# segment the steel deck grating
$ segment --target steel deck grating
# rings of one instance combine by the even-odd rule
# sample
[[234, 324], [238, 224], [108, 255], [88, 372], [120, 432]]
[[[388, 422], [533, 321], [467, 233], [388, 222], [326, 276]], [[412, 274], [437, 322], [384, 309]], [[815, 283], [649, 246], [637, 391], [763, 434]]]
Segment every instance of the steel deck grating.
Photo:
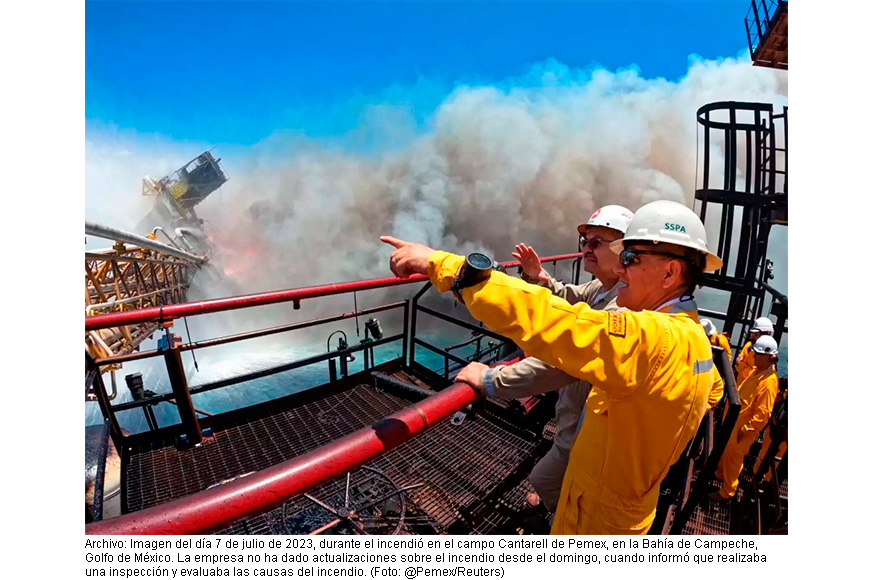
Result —
[[474, 535], [491, 534], [512, 534], [549, 533], [552, 522], [552, 514], [548, 514], [546, 518], [541, 515], [545, 510], [533, 510], [526, 502], [527, 495], [534, 490], [527, 477], [518, 484], [510, 488], [500, 496], [494, 506], [485, 506], [486, 513], [482, 521], [478, 523], [470, 533]]
[[[124, 487], [128, 511], [136, 511], [197, 492], [226, 480], [267, 467], [299, 455], [366, 426], [409, 405], [409, 401], [365, 383], [351, 389], [288, 409], [280, 409], [252, 418], [246, 422], [215, 432], [213, 440], [192, 450], [180, 451], [171, 446], [145, 448], [131, 454]], [[422, 483], [423, 487], [406, 492], [407, 503], [406, 528], [442, 531], [457, 523], [472, 527], [463, 512], [489, 494], [534, 451], [536, 443], [514, 434], [481, 415], [455, 426], [446, 420], [368, 465], [383, 472], [400, 487]], [[235, 524], [220, 533], [249, 534], [285, 533], [284, 516], [288, 510], [278, 509]], [[345, 481], [341, 478], [309, 492], [314, 496], [334, 496], [329, 487]], [[514, 498], [506, 503], [519, 503]], [[292, 498], [288, 505], [301, 498]]]
[[332, 395], [295, 408], [257, 417], [246, 423], [215, 432], [213, 440], [195, 449], [180, 451], [172, 446], [146, 448], [131, 455], [126, 474], [125, 491], [128, 511], [136, 511], [199, 491], [225, 480], [258, 470], [291, 458], [364, 427], [406, 406], [408, 401], [364, 384], [344, 392]]
[[[735, 505], [743, 499], [745, 486], [750, 486], [749, 475], [745, 471], [740, 474], [741, 483], [734, 498], [730, 501], [716, 502], [705, 499], [697, 506], [687, 522], [681, 534], [685, 535], [732, 535], [731, 529], [732, 511]], [[780, 485], [779, 490], [780, 497], [783, 501], [783, 511], [787, 511], [787, 499], [788, 481], [784, 480]], [[722, 483], [714, 478], [710, 490], [721, 489]], [[696, 468], [693, 480], [693, 485], [699, 485], [700, 470]]]
[[556, 420], [557, 419], [553, 418], [544, 426], [543, 432], [543, 436], [546, 440], [553, 441], [555, 437], [557, 429]]
[[[731, 516], [733, 504], [741, 499], [743, 491], [741, 486], [738, 490], [736, 496], [731, 501], [715, 502], [704, 498], [695, 509], [682, 531], [682, 535], [730, 535]], [[696, 469], [692, 485], [702, 484], [699, 479], [700, 469]], [[714, 478], [710, 490], [721, 489], [722, 483]]]
[[[405, 494], [414, 516], [405, 519], [414, 528], [427, 528], [434, 532], [440, 532], [458, 523], [474, 528], [463, 513], [502, 482], [534, 450], [534, 444], [509, 433], [481, 416], [457, 426], [444, 422], [368, 464], [386, 475], [400, 487], [424, 483], [422, 488], [410, 490]], [[248, 533], [251, 528], [261, 530], [254, 533], [284, 533], [282, 508], [233, 526], [221, 533]], [[343, 488], [344, 478], [340, 478], [309, 492], [314, 497], [335, 499]], [[297, 497], [288, 502], [294, 513], [302, 512], [308, 500]], [[485, 520], [480, 526], [488, 527]]]

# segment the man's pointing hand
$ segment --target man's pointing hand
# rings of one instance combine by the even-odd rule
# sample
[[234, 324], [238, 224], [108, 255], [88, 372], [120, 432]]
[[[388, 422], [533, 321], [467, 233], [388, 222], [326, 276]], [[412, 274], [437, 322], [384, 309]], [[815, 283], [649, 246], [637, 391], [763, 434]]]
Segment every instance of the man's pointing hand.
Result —
[[426, 274], [428, 270], [428, 265], [429, 257], [436, 251], [420, 243], [407, 242], [390, 236], [381, 236], [380, 240], [385, 243], [389, 244], [397, 249], [390, 255], [390, 270], [398, 277], [403, 278], [408, 277], [413, 274]]

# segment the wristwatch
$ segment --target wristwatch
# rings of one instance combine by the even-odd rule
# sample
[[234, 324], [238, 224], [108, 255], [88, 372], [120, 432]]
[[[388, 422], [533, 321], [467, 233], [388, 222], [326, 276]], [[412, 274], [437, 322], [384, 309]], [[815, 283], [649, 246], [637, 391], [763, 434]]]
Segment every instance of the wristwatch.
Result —
[[458, 301], [465, 304], [461, 294], [462, 289], [473, 286], [488, 279], [493, 269], [503, 271], [500, 265], [484, 254], [480, 253], [472, 253], [467, 256], [465, 263], [454, 278], [451, 290]]

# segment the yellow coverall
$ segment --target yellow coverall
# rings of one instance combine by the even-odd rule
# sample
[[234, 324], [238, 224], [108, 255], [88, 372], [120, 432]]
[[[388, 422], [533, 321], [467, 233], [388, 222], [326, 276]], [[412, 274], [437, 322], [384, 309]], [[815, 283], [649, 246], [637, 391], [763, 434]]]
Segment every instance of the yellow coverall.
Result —
[[711, 344], [718, 346], [724, 349], [727, 355], [730, 362], [733, 358], [732, 350], [728, 340], [723, 334], [719, 333], [714, 333], [711, 337]]
[[755, 365], [755, 354], [752, 348], [753, 342], [748, 340], [741, 351], [735, 365], [735, 379], [738, 386], [746, 379], [753, 369]]
[[749, 375], [740, 385], [738, 389], [741, 405], [740, 412], [735, 426], [717, 469], [716, 476], [724, 482], [720, 492], [721, 497], [733, 497], [739, 484], [739, 476], [742, 470], [744, 459], [752, 444], [769, 420], [778, 390], [778, 379], [775, 368], [772, 364], [766, 371], [759, 371], [754, 366]]
[[[553, 534], [645, 534], [654, 519], [660, 483], [695, 434], [707, 407], [714, 378], [711, 345], [700, 325], [694, 300], [678, 301], [669, 313], [648, 311], [620, 313], [597, 311], [582, 303], [572, 306], [542, 287], [534, 286], [495, 271], [487, 281], [461, 291], [470, 314], [494, 331], [513, 340], [529, 354], [594, 385], [587, 401], [586, 418], [573, 445], [552, 530]], [[449, 290], [452, 280], [464, 262], [463, 257], [439, 251], [430, 256], [428, 267], [429, 279], [442, 292]]]

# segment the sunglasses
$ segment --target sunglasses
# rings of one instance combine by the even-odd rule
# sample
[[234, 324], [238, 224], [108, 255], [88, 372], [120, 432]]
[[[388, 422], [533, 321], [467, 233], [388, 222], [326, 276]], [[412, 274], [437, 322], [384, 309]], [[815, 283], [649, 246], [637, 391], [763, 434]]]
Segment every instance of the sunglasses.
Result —
[[599, 238], [595, 238], [589, 239], [585, 237], [581, 237], [580, 242], [581, 247], [585, 249], [594, 250], [603, 245], [609, 245], [613, 240], [604, 240]]
[[671, 253], [629, 249], [624, 249], [620, 254], [619, 260], [624, 268], [640, 263], [639, 255], [657, 255], [666, 256], [675, 259], [686, 261], [686, 257]]

